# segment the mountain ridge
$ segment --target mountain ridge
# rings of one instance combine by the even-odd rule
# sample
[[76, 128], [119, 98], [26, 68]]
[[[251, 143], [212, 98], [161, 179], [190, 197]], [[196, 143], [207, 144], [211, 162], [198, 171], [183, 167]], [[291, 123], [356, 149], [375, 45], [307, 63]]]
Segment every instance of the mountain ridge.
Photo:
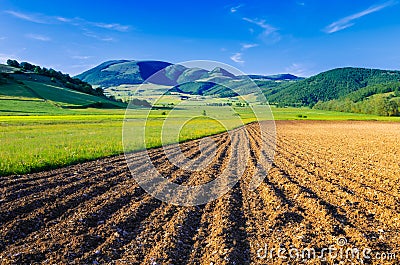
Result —
[[140, 84], [146, 81], [151, 83], [165, 85], [178, 85], [183, 83], [199, 81], [208, 82], [224, 82], [231, 79], [242, 79], [246, 78], [272, 80], [276, 81], [281, 80], [299, 80], [303, 78], [288, 74], [281, 74], [268, 76], [264, 75], [242, 75], [236, 76], [221, 67], [217, 67], [209, 71], [201, 68], [189, 68], [182, 65], [159, 61], [115, 60], [103, 62], [103, 63], [76, 76], [75, 77], [91, 84], [105, 87], [116, 86], [124, 84]]

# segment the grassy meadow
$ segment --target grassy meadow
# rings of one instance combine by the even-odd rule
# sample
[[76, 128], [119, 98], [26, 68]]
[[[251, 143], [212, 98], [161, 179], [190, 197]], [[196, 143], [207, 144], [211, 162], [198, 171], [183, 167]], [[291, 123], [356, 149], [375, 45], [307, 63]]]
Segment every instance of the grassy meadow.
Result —
[[[139, 135], [139, 137], [133, 137], [125, 147], [130, 151], [161, 146], [162, 143], [169, 143], [184, 141], [218, 133], [237, 127], [255, 120], [254, 114], [249, 107], [239, 107], [232, 109], [228, 107], [216, 107], [192, 106], [190, 110], [178, 107], [174, 110], [153, 110], [149, 113], [144, 109], [136, 109], [128, 111], [125, 118], [125, 109], [87, 109], [71, 110], [61, 109], [62, 113], [48, 112], [51, 114], [39, 112], [32, 114], [32, 109], [25, 113], [9, 113], [0, 117], [0, 175], [21, 174], [59, 167], [80, 162], [123, 153], [122, 132], [124, 118], [129, 129], [133, 129], [133, 135]], [[305, 108], [272, 108], [275, 120], [365, 120], [400, 121], [400, 117], [385, 117], [379, 116], [316, 110]], [[145, 126], [145, 139], [141, 134]]]
[[[175, 113], [167, 113], [163, 110], [153, 110], [149, 113], [142, 109], [133, 110], [124, 117], [124, 110], [119, 109], [111, 110], [90, 110], [78, 112], [74, 111], [72, 115], [18, 115], [0, 116], [0, 175], [21, 174], [49, 169], [89, 160], [123, 153], [122, 132], [124, 118], [129, 127], [139, 132], [145, 125], [146, 131], [145, 141], [136, 138], [129, 142], [128, 150], [132, 151], [161, 146], [161, 131], [166, 122], [171, 127], [180, 129], [177, 135], [166, 135], [166, 144], [180, 141], [184, 141], [218, 133], [241, 125], [239, 118], [235, 116], [224, 118], [224, 126], [212, 119], [203, 115], [204, 106], [188, 111], [182, 111]], [[254, 117], [249, 109], [238, 110], [245, 123], [254, 121]], [[208, 115], [212, 115], [212, 111], [208, 110]]]

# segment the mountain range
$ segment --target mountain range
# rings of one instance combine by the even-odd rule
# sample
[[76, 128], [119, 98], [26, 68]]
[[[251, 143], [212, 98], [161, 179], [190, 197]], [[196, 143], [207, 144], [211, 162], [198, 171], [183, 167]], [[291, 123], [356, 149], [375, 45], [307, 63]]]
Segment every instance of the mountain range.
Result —
[[245, 78], [249, 78], [259, 80], [271, 80], [275, 81], [282, 80], [301, 80], [302, 78], [292, 75], [286, 74], [267, 76], [259, 75], [237, 76], [220, 67], [217, 67], [210, 71], [200, 68], [189, 68], [182, 65], [159, 61], [145, 61], [123, 60], [115, 60], [105, 62], [95, 67], [76, 76], [78, 78], [93, 85], [105, 87], [116, 86], [123, 84], [141, 84], [145, 82], [163, 85], [168, 85], [173, 86], [189, 82], [208, 82], [219, 83], [231, 80], [241, 80]]

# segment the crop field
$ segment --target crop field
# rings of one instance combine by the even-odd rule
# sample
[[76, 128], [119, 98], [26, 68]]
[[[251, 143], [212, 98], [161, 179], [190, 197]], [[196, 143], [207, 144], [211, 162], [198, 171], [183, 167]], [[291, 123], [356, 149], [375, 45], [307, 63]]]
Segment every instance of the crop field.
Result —
[[[329, 264], [342, 262], [346, 264], [399, 264], [400, 239], [400, 123], [364, 121], [277, 121], [277, 148], [272, 166], [257, 166], [264, 156], [259, 147], [262, 140], [257, 126], [253, 123], [235, 130], [232, 139], [225, 133], [211, 136], [217, 144], [216, 155], [210, 165], [200, 171], [190, 173], [177, 168], [167, 160], [162, 149], [152, 149], [148, 151], [156, 169], [172, 181], [181, 184], [199, 184], [218, 176], [231, 159], [237, 164], [245, 163], [245, 175], [228, 193], [216, 200], [201, 206], [181, 207], [165, 203], [153, 198], [138, 186], [128, 170], [124, 156], [111, 157], [54, 170], [25, 175], [0, 176], [0, 264], [28, 264], [32, 263], [57, 264], [272, 264]], [[183, 142], [179, 147], [191, 161], [199, 160], [203, 154], [199, 151], [199, 140]], [[148, 165], [141, 163], [146, 151], [139, 151], [129, 155], [134, 167], [145, 175]], [[255, 191], [248, 190], [248, 180], [255, 173], [266, 177]], [[239, 161], [234, 152], [249, 152], [251, 158], [247, 161]], [[250, 136], [250, 145], [244, 145], [238, 140], [246, 130]], [[337, 256], [328, 256], [326, 249], [332, 246]], [[301, 255], [307, 249], [310, 257]]]

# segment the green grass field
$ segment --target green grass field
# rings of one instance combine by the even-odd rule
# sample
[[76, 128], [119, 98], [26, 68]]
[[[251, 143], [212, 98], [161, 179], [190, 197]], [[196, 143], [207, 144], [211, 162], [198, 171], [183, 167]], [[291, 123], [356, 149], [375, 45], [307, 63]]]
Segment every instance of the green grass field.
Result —
[[[123, 153], [122, 136], [123, 121], [125, 116], [123, 110], [90, 110], [86, 113], [82, 110], [82, 114], [62, 115], [50, 115], [0, 116], [0, 125], [1, 129], [0, 136], [0, 175], [21, 174], [59, 167], [80, 162]], [[145, 141], [135, 138], [134, 142], [129, 142], [129, 150], [132, 151], [161, 146], [161, 133], [163, 124], [168, 120], [167, 124], [173, 128], [182, 128], [177, 135], [166, 135], [164, 143], [173, 143], [179, 141], [185, 141], [222, 132], [226, 129], [218, 122], [201, 116], [204, 108], [199, 106], [186, 111], [182, 110], [164, 115], [162, 110], [153, 110], [147, 118], [147, 110], [132, 110], [127, 116], [129, 127], [139, 131], [145, 126], [146, 130], [146, 137]], [[220, 114], [220, 109], [214, 107], [206, 110], [211, 116], [214, 112], [221, 116], [217, 119], [223, 120], [228, 130], [241, 125], [239, 117], [232, 115], [225, 117]], [[249, 110], [238, 110], [239, 114], [245, 123], [252, 122], [254, 118]]]
[[[0, 175], [21, 174], [59, 167], [80, 162], [123, 153], [122, 131], [125, 109], [96, 109], [68, 110], [62, 109], [60, 113], [55, 113], [51, 110], [46, 114], [47, 110], [42, 108], [40, 115], [19, 115], [15, 112], [7, 116], [0, 116]], [[146, 121], [147, 111], [139, 109], [130, 111], [127, 118], [130, 127], [138, 131], [146, 125], [146, 135], [145, 144], [139, 136], [136, 141], [130, 141], [127, 147], [130, 151], [160, 146], [162, 126], [167, 120], [170, 127], [181, 129], [166, 136], [164, 143], [169, 143], [194, 139], [224, 131], [255, 120], [254, 116], [249, 108], [235, 108], [236, 114], [227, 107], [214, 107], [194, 106], [188, 111], [177, 111], [163, 114], [164, 110], [153, 110]], [[400, 121], [400, 117], [389, 117], [324, 111], [308, 109], [285, 108], [281, 109], [272, 108], [275, 120], [363, 120]], [[207, 110], [207, 117], [202, 116], [205, 109]], [[29, 101], [27, 108], [31, 107], [33, 101]], [[1, 108], [8, 108], [2, 102]], [[211, 121], [210, 117], [216, 119]]]

